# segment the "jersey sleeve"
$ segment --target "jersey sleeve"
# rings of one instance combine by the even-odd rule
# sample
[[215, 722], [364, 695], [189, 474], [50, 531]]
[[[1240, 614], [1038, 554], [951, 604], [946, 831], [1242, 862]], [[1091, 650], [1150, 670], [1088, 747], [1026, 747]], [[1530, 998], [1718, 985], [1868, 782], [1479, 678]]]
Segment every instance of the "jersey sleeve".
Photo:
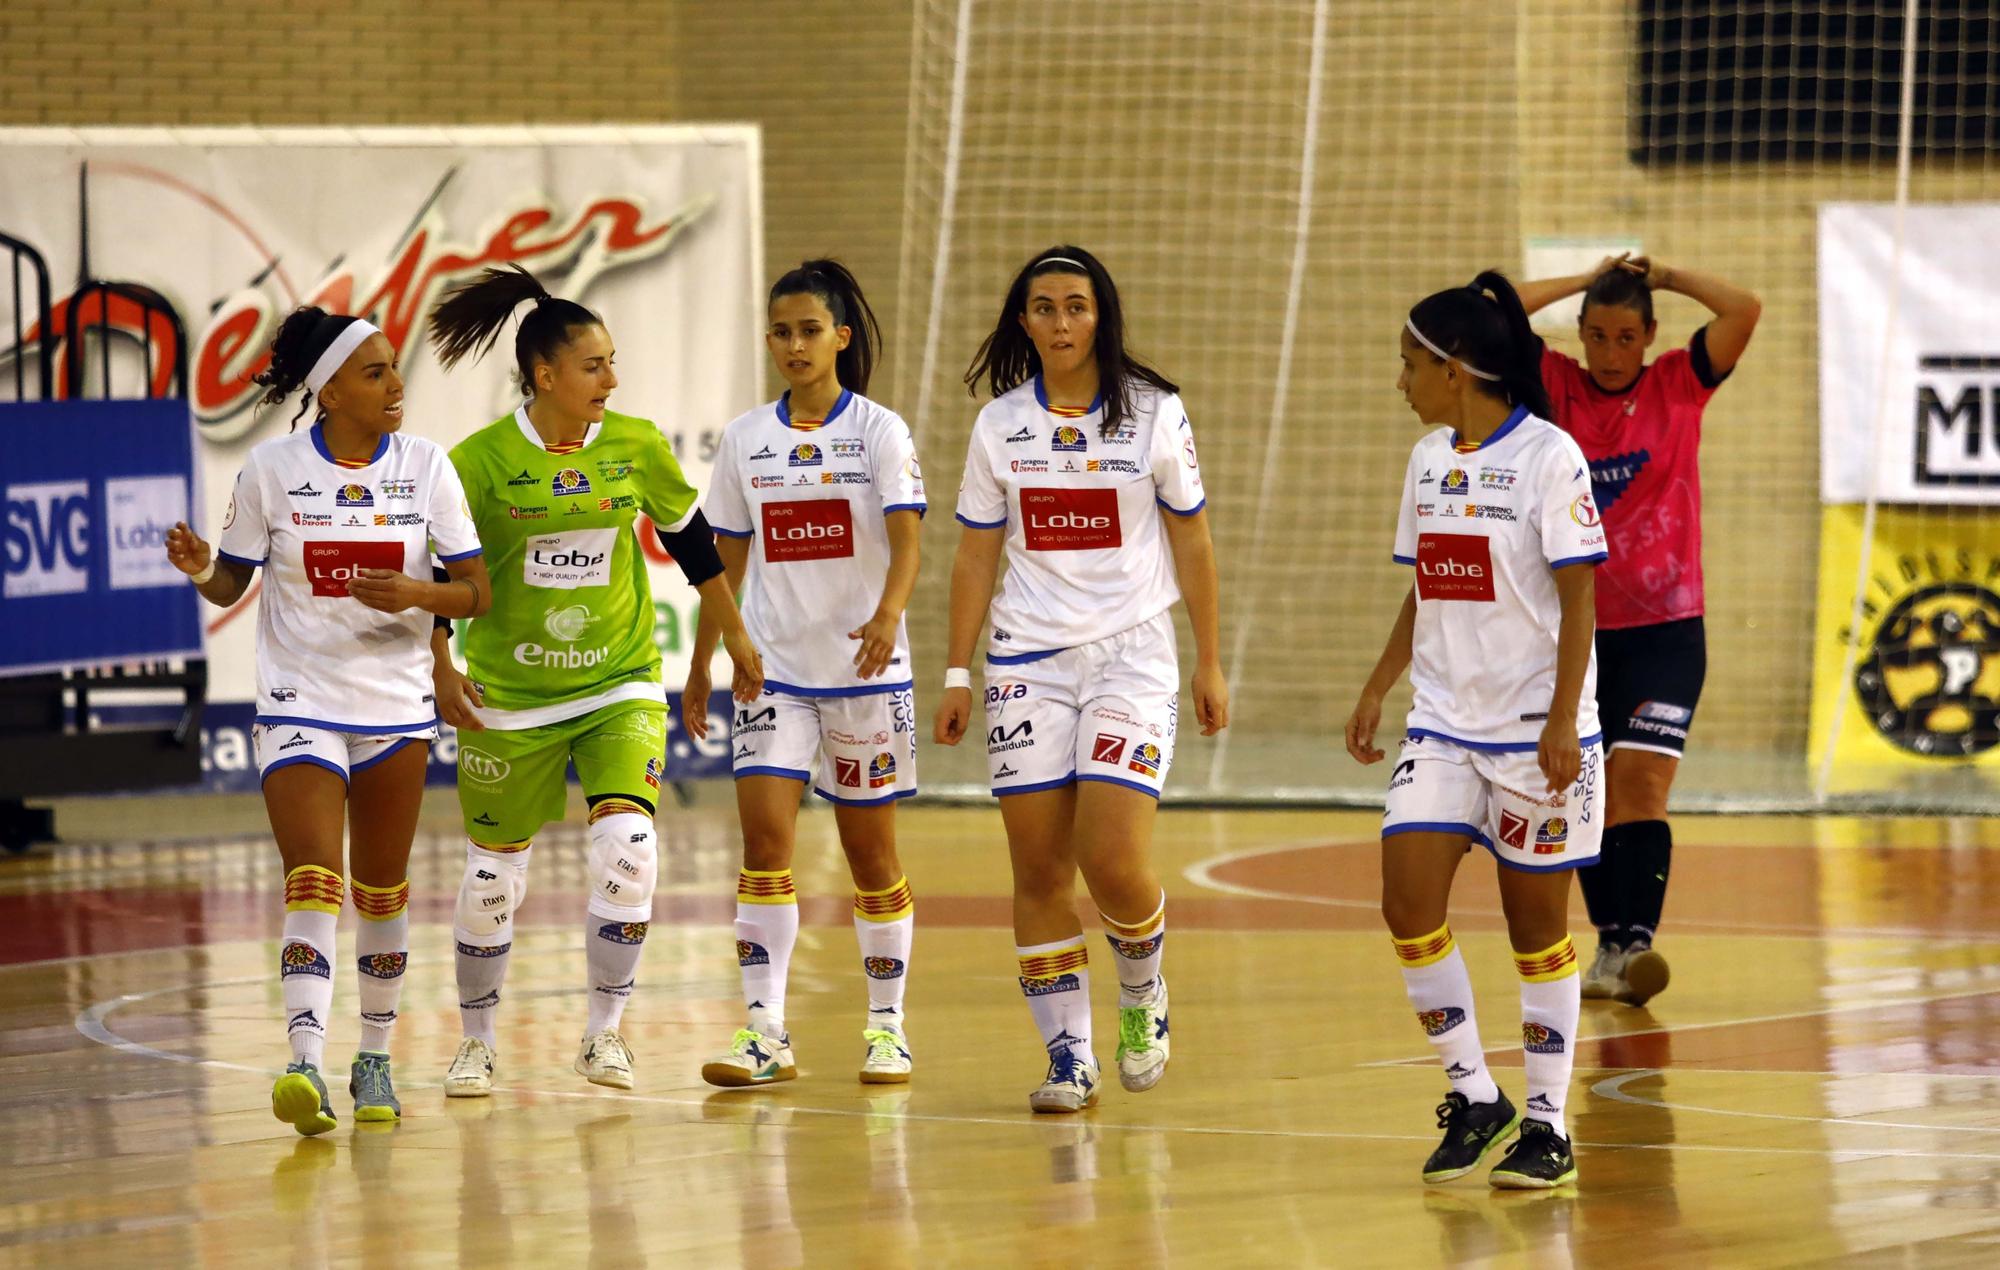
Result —
[[[1692, 404], [1698, 408], [1705, 406], [1719, 388], [1723, 377], [1714, 377], [1714, 383], [1704, 381], [1704, 373], [1713, 378], [1713, 370], [1707, 353], [1705, 327], [1693, 337], [1689, 346], [1668, 351], [1653, 361], [1651, 372], [1659, 377], [1671, 401]], [[1699, 362], [1695, 356], [1699, 346]]]
[[1582, 373], [1581, 365], [1576, 359], [1554, 348], [1544, 339], [1541, 343], [1540, 372], [1545, 391], [1553, 398], [1559, 398]]
[[240, 565], [260, 566], [266, 563], [269, 551], [269, 530], [265, 515], [261, 467], [256, 450], [252, 450], [246, 457], [238, 476], [223, 522], [222, 532], [216, 548], [219, 557]]
[[710, 486], [703, 503], [704, 514], [711, 528], [717, 533], [734, 538], [750, 538], [754, 533], [752, 515], [744, 491], [739, 428], [725, 430], [711, 469]]
[[428, 523], [432, 547], [440, 560], [449, 563], [481, 555], [482, 547], [473, 522], [465, 489], [456, 469], [442, 450], [433, 446]]
[[1418, 536], [1416, 509], [1416, 477], [1419, 452], [1414, 447], [1407, 463], [1402, 495], [1399, 501], [1397, 526], [1392, 551], [1393, 559], [1400, 564], [1414, 566], [1417, 560]]
[[1008, 522], [1008, 511], [1006, 493], [995, 470], [986, 439], [989, 431], [976, 422], [969, 442], [965, 469], [959, 492], [956, 519], [970, 527], [983, 529], [1000, 528]]
[[685, 528], [701, 505], [699, 494], [685, 476], [665, 436], [655, 428], [643, 475], [640, 494], [641, 506], [661, 532], [671, 533]]
[[1544, 557], [1552, 569], [1580, 563], [1598, 563], [1607, 559], [1606, 537], [1592, 492], [1588, 466], [1575, 442], [1565, 434], [1558, 445], [1550, 445], [1541, 463], [1537, 517]]
[[1168, 395], [1159, 404], [1153, 427], [1151, 469], [1156, 488], [1156, 498], [1162, 507], [1178, 516], [1192, 516], [1206, 505], [1197, 452], [1187, 411], [1177, 395]]
[[889, 413], [879, 424], [869, 450], [875, 485], [881, 500], [884, 515], [898, 511], [916, 511], [921, 517], [927, 509], [927, 498], [920, 464], [908, 425], [898, 416]]

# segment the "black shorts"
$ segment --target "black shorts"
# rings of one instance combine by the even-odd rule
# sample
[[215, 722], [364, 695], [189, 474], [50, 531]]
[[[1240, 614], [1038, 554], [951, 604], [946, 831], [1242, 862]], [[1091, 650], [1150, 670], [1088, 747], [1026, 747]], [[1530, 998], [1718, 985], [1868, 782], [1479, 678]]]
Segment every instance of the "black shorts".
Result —
[[1597, 702], [1607, 758], [1619, 746], [1681, 756], [1705, 679], [1706, 655], [1704, 619], [1697, 617], [1646, 626], [1597, 632], [1595, 639], [1597, 659]]

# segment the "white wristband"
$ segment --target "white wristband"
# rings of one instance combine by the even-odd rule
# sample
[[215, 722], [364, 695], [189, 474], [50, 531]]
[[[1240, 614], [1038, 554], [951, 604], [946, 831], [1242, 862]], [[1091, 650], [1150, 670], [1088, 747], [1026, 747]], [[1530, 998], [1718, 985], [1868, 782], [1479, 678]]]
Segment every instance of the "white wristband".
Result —
[[206, 583], [216, 574], [216, 560], [212, 557], [210, 562], [199, 572], [190, 576], [191, 583], [197, 587]]
[[953, 667], [946, 670], [944, 681], [944, 686], [946, 690], [961, 688], [969, 691], [972, 686], [971, 676], [968, 668], [962, 667]]

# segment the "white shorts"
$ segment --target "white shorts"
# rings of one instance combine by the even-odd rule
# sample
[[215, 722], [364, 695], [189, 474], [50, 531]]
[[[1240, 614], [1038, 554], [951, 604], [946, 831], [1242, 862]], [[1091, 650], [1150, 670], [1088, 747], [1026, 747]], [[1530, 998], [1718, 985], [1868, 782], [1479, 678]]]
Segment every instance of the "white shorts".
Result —
[[771, 775], [812, 783], [819, 796], [842, 805], [872, 806], [911, 796], [917, 792], [913, 691], [908, 689], [851, 696], [802, 696], [766, 691], [753, 706], [737, 705], [731, 731], [734, 776]]
[[1099, 781], [1130, 787], [1158, 798], [1173, 758], [1177, 724], [1179, 674], [1171, 613], [1165, 613], [1103, 640], [1029, 660], [996, 663], [989, 657], [986, 673], [987, 744], [992, 792], [999, 796], [1056, 788], [1078, 781]]
[[1480, 752], [1436, 738], [1410, 737], [1403, 742], [1389, 787], [1381, 836], [1416, 831], [1466, 834], [1492, 852], [1503, 866], [1532, 871], [1571, 869], [1596, 861], [1603, 831], [1601, 740], [1584, 746], [1579, 777], [1567, 792], [1549, 794], [1534, 751]]
[[277, 770], [305, 762], [327, 769], [347, 783], [351, 773], [365, 770], [411, 743], [436, 738], [436, 727], [395, 734], [362, 734], [286, 724], [254, 724], [252, 730], [253, 754], [260, 773], [260, 783]]

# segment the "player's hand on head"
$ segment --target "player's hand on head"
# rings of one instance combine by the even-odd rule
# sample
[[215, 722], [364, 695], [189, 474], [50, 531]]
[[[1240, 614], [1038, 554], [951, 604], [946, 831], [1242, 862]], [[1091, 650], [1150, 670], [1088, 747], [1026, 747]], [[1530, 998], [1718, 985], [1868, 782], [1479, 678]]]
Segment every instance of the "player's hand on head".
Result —
[[1351, 714], [1344, 729], [1346, 747], [1349, 754], [1359, 762], [1366, 765], [1381, 761], [1386, 755], [1374, 742], [1380, 723], [1381, 701], [1364, 692]]
[[746, 632], [739, 630], [724, 636], [725, 647], [732, 662], [732, 694], [737, 701], [747, 703], [756, 700], [763, 690], [764, 675], [760, 655]]
[[179, 570], [191, 576], [199, 573], [211, 563], [213, 558], [210, 545], [193, 532], [184, 522], [177, 522], [166, 534], [165, 547], [169, 561]]
[[697, 740], [706, 740], [708, 733], [708, 703], [712, 688], [711, 674], [706, 666], [691, 664], [683, 689], [681, 703], [681, 720], [684, 730]]
[[483, 694], [477, 685], [455, 667], [447, 664], [433, 670], [434, 694], [439, 715], [443, 721], [462, 731], [484, 731], [485, 726], [475, 713], [475, 708], [483, 708]]
[[1228, 682], [1219, 667], [1203, 666], [1197, 668], [1191, 684], [1196, 717], [1204, 736], [1211, 736], [1228, 726], [1230, 703]]
[[1538, 766], [1547, 780], [1549, 793], [1558, 793], [1568, 788], [1577, 778], [1581, 771], [1581, 749], [1574, 721], [1552, 716], [1543, 728], [1537, 747]]
[[971, 714], [972, 696], [970, 688], [946, 688], [943, 694], [934, 719], [934, 740], [941, 745], [954, 746], [964, 737]]
[[853, 661], [860, 678], [867, 679], [877, 677], [887, 669], [894, 654], [897, 631], [900, 623], [899, 616], [877, 613], [860, 627], [848, 633], [848, 638], [861, 641]]
[[370, 609], [387, 613], [400, 613], [416, 605], [428, 583], [423, 583], [399, 571], [383, 569], [360, 569], [348, 585], [348, 594]]

